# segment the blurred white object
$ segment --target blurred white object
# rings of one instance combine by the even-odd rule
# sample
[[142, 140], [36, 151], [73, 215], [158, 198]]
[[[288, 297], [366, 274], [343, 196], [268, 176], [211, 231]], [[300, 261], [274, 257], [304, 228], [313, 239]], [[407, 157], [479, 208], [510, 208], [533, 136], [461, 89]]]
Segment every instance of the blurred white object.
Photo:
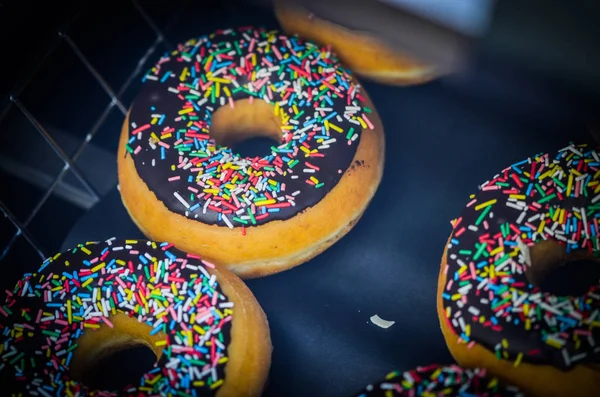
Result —
[[381, 2], [397, 8], [401, 8], [420, 16], [431, 20], [450, 28], [471, 36], [477, 36], [483, 34], [490, 23], [493, 10], [495, 4], [495, 0], [378, 0]]

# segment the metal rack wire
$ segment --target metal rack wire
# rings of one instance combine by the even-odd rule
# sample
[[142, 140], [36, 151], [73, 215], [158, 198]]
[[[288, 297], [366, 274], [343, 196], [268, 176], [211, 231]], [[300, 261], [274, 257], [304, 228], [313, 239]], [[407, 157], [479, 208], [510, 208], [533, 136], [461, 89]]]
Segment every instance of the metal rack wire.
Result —
[[[17, 229], [4, 247], [0, 246], [0, 262], [4, 259], [19, 237], [23, 237], [37, 254], [43, 259], [47, 258], [47, 254], [28, 228], [41, 209], [56, 190], [68, 171], [72, 173], [86, 190], [95, 204], [100, 198], [100, 194], [81, 171], [76, 163], [86, 147], [104, 124], [112, 110], [117, 109], [124, 117], [127, 109], [121, 99], [124, 93], [134, 80], [139, 76], [146, 61], [156, 52], [161, 44], [168, 49], [173, 48], [172, 44], [168, 41], [156, 22], [152, 19], [138, 0], [130, 0], [136, 10], [154, 33], [156, 39], [147, 49], [125, 81], [118, 89], [114, 89], [88, 59], [75, 41], [69, 34], [68, 28], [56, 31], [56, 37], [48, 48], [44, 58], [48, 58], [56, 49], [60, 42], [65, 42], [79, 60], [81, 64], [101, 87], [109, 98], [109, 103], [87, 133], [72, 155], [68, 155], [55, 140], [45, 127], [19, 98], [38, 72], [39, 68], [11, 93], [8, 103], [0, 112], [0, 122], [6, 116], [11, 109], [16, 109], [27, 119], [63, 163], [62, 168], [53, 181], [44, 192], [33, 208], [24, 219], [19, 219], [0, 198], [0, 211], [7, 220]], [[171, 19], [176, 18], [176, 12]]]

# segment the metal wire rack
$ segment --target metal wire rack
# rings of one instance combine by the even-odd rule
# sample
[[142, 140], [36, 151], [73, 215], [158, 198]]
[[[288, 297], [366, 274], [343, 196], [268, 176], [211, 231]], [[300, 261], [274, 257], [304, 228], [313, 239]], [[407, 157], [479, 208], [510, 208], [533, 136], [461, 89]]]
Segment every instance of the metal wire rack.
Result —
[[[67, 174], [71, 173], [85, 190], [89, 198], [88, 204], [90, 207], [101, 199], [101, 194], [80, 169], [77, 162], [84, 151], [100, 130], [113, 110], [117, 110], [123, 117], [127, 110], [127, 106], [122, 99], [123, 95], [133, 82], [140, 74], [149, 58], [153, 56], [159, 48], [170, 49], [174, 47], [166, 37], [164, 32], [147, 12], [142, 1], [130, 0], [136, 11], [151, 30], [155, 37], [152, 43], [145, 51], [123, 84], [117, 88], [111, 86], [106, 79], [92, 63], [78, 44], [76, 39], [70, 35], [69, 26], [55, 31], [55, 36], [51, 43], [46, 50], [45, 59], [52, 55], [59, 44], [64, 42], [80, 62], [79, 67], [84, 68], [93, 78], [108, 97], [109, 102], [100, 115], [92, 124], [82, 140], [75, 149], [69, 153], [61, 146], [43, 124], [21, 99], [21, 95], [27, 89], [36, 75], [44, 65], [39, 67], [9, 94], [7, 103], [0, 111], [0, 123], [11, 112], [20, 112], [43, 139], [62, 163], [62, 167], [58, 173], [26, 216], [20, 217], [14, 213], [4, 201], [5, 195], [0, 194], [0, 210], [3, 215], [14, 227], [16, 231], [8, 238], [6, 243], [0, 246], [0, 262], [4, 259], [19, 239], [24, 239], [32, 250], [43, 259], [49, 254], [30, 231], [29, 227], [51, 196], [56, 193], [57, 189]], [[174, 23], [179, 13], [174, 12], [168, 23], [167, 27]], [[19, 195], [11, 189], [4, 189], [5, 194]]]

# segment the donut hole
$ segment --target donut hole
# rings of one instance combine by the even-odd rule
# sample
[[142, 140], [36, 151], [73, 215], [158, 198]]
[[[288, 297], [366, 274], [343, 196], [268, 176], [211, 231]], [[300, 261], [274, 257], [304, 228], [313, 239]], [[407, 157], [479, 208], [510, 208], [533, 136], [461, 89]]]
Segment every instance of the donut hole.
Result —
[[259, 157], [261, 158], [271, 154], [271, 147], [280, 145], [283, 138], [281, 117], [275, 115], [275, 107], [262, 100], [241, 99], [234, 102], [233, 107], [228, 105], [220, 107], [213, 113], [210, 134], [217, 145], [229, 147], [236, 153], [243, 157], [250, 158]]
[[156, 356], [152, 350], [147, 346], [143, 344], [138, 344], [125, 347], [121, 350], [115, 350], [107, 352], [96, 359], [81, 375], [82, 377], [80, 381], [93, 390], [102, 390], [117, 391], [122, 390], [129, 385], [137, 385], [143, 375], [153, 369], [156, 360]]
[[78, 347], [75, 349], [69, 370], [70, 377], [77, 381], [81, 382], [92, 389], [115, 391], [121, 390], [129, 385], [138, 385], [142, 376], [151, 370], [162, 355], [162, 346], [167, 336], [161, 332], [151, 335], [152, 328], [124, 314], [118, 314], [110, 317], [112, 327], [104, 324], [98, 329], [86, 330], [77, 341]]
[[585, 294], [589, 289], [600, 281], [600, 263], [586, 251], [578, 251], [567, 254], [565, 248], [556, 241], [545, 240], [530, 247], [531, 266], [526, 268], [525, 275], [530, 283], [545, 292], [561, 296], [579, 296]]

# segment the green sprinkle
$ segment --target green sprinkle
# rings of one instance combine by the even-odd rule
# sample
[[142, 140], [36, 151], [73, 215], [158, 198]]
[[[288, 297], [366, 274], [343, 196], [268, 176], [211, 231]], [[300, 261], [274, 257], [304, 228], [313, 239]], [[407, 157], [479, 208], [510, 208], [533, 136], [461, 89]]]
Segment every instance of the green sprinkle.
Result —
[[553, 193], [552, 194], [542, 198], [537, 202], [541, 204], [544, 203], [556, 197], [556, 195], [557, 194]]
[[476, 252], [473, 257], [473, 260], [479, 260], [477, 259], [481, 256], [485, 249], [487, 245], [487, 244], [485, 241], [484, 243], [480, 244]]
[[478, 226], [482, 223], [484, 219], [491, 210], [492, 206], [490, 206], [492, 205], [488, 206], [482, 211], [480, 215], [475, 222], [475, 225]]

